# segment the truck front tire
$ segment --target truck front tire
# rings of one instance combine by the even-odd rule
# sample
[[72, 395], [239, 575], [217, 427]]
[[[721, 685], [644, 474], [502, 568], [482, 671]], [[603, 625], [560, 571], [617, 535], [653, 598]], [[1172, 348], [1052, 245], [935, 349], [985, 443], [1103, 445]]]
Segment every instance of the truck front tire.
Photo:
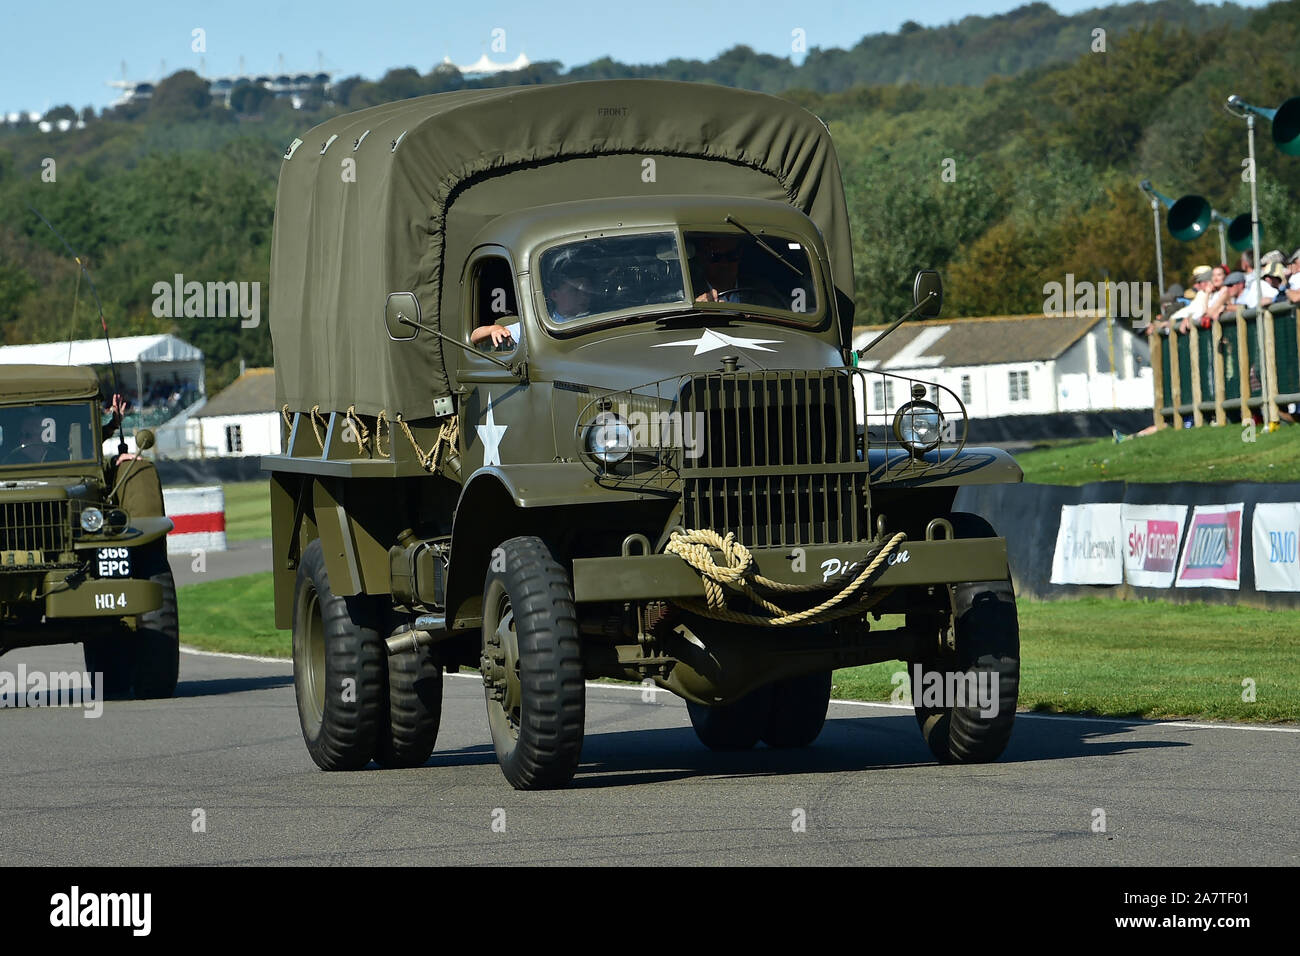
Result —
[[516, 537], [502, 543], [487, 574], [484, 587], [481, 661], [490, 730], [501, 770], [512, 786], [521, 791], [564, 787], [572, 779], [580, 759], [585, 723], [585, 688], [579, 628], [570, 577], [540, 538]]
[[342, 597], [334, 594], [330, 586], [320, 539], [314, 540], [305, 548], [297, 571], [292, 636], [295, 693], [304, 740], [312, 760], [324, 771], [355, 770], [365, 766], [376, 752], [381, 729], [386, 719], [386, 646], [378, 631], [378, 609], [366, 596]]
[[[925, 741], [936, 758], [943, 763], [982, 763], [997, 760], [1009, 742], [1016, 714], [1020, 668], [1018, 624], [1014, 590], [1010, 580], [962, 583], [954, 587], [954, 650], [932, 654], [920, 661], [923, 671], [974, 674], [979, 685], [991, 689], [997, 712], [984, 716], [979, 706], [922, 706], [924, 688], [917, 684], [915, 670], [912, 675], [912, 692], [916, 717]], [[957, 538], [995, 537], [995, 531], [985, 520], [972, 514], [956, 513], [949, 515]]]

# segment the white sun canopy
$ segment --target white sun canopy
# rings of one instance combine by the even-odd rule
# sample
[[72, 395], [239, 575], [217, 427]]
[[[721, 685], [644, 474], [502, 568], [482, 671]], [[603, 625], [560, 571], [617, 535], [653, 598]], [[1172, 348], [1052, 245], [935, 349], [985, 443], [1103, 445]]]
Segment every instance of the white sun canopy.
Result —
[[201, 394], [204, 390], [203, 352], [196, 347], [170, 334], [156, 334], [113, 338], [0, 346], [0, 365], [36, 364], [108, 367], [110, 363], [110, 348], [112, 361], [117, 363], [123, 383], [129, 388], [134, 383], [136, 395], [143, 395], [151, 385], [175, 382], [196, 384]]

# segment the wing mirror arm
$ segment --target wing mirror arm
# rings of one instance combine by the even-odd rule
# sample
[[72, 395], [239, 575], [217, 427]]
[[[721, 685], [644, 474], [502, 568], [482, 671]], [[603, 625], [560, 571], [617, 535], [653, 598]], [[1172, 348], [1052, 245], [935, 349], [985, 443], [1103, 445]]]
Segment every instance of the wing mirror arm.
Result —
[[502, 368], [523, 380], [525, 372], [522, 363], [513, 363], [507, 362], [485, 353], [416, 320], [410, 318], [398, 310], [396, 317], [397, 322], [415, 329], [425, 331], [480, 358], [485, 359]]
[[942, 308], [942, 287], [939, 274], [931, 270], [922, 270], [915, 276], [913, 293], [914, 303], [913, 307], [894, 320], [891, 324], [864, 347], [856, 351], [856, 355], [860, 358], [903, 323], [918, 313], [927, 318], [935, 318]]

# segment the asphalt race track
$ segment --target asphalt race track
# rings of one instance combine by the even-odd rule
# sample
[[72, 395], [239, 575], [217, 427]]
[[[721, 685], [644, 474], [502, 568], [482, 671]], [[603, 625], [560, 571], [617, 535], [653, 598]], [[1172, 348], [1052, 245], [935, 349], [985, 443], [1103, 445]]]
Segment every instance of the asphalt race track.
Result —
[[[835, 703], [822, 737], [809, 750], [711, 754], [695, 740], [683, 703], [665, 692], [645, 703], [638, 688], [589, 686], [587, 734], [582, 765], [571, 790], [522, 794], [510, 789], [495, 764], [477, 675], [448, 676], [439, 748], [424, 769], [326, 774], [312, 765], [300, 738], [289, 664], [184, 653], [176, 700], [108, 703], [98, 720], [72, 708], [0, 710], [0, 831], [0, 865], [261, 864], [915, 864], [1300, 864], [1300, 833], [1293, 823], [1300, 732], [1021, 715], [1008, 753], [995, 765], [944, 768], [931, 761], [909, 710]], [[80, 646], [19, 650], [0, 658], [0, 671], [81, 669]], [[1106, 832], [1093, 832], [1094, 808], [1106, 811]], [[204, 810], [207, 832], [194, 833], [195, 810]], [[795, 832], [800, 810], [807, 830]]]

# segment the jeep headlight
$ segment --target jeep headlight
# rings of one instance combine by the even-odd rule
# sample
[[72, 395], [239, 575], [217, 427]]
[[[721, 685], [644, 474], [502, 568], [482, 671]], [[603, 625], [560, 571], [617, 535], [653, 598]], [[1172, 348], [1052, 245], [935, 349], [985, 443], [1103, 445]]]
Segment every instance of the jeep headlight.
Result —
[[909, 450], [913, 456], [918, 457], [939, 445], [944, 421], [943, 416], [937, 406], [927, 401], [912, 401], [897, 409], [893, 423], [893, 432], [896, 439]]
[[104, 515], [100, 509], [93, 507], [87, 507], [80, 512], [80, 524], [83, 531], [91, 534], [98, 533], [104, 526]]
[[611, 412], [602, 412], [587, 426], [584, 442], [586, 452], [598, 461], [607, 465], [621, 462], [631, 453], [632, 441], [631, 430], [623, 419]]

